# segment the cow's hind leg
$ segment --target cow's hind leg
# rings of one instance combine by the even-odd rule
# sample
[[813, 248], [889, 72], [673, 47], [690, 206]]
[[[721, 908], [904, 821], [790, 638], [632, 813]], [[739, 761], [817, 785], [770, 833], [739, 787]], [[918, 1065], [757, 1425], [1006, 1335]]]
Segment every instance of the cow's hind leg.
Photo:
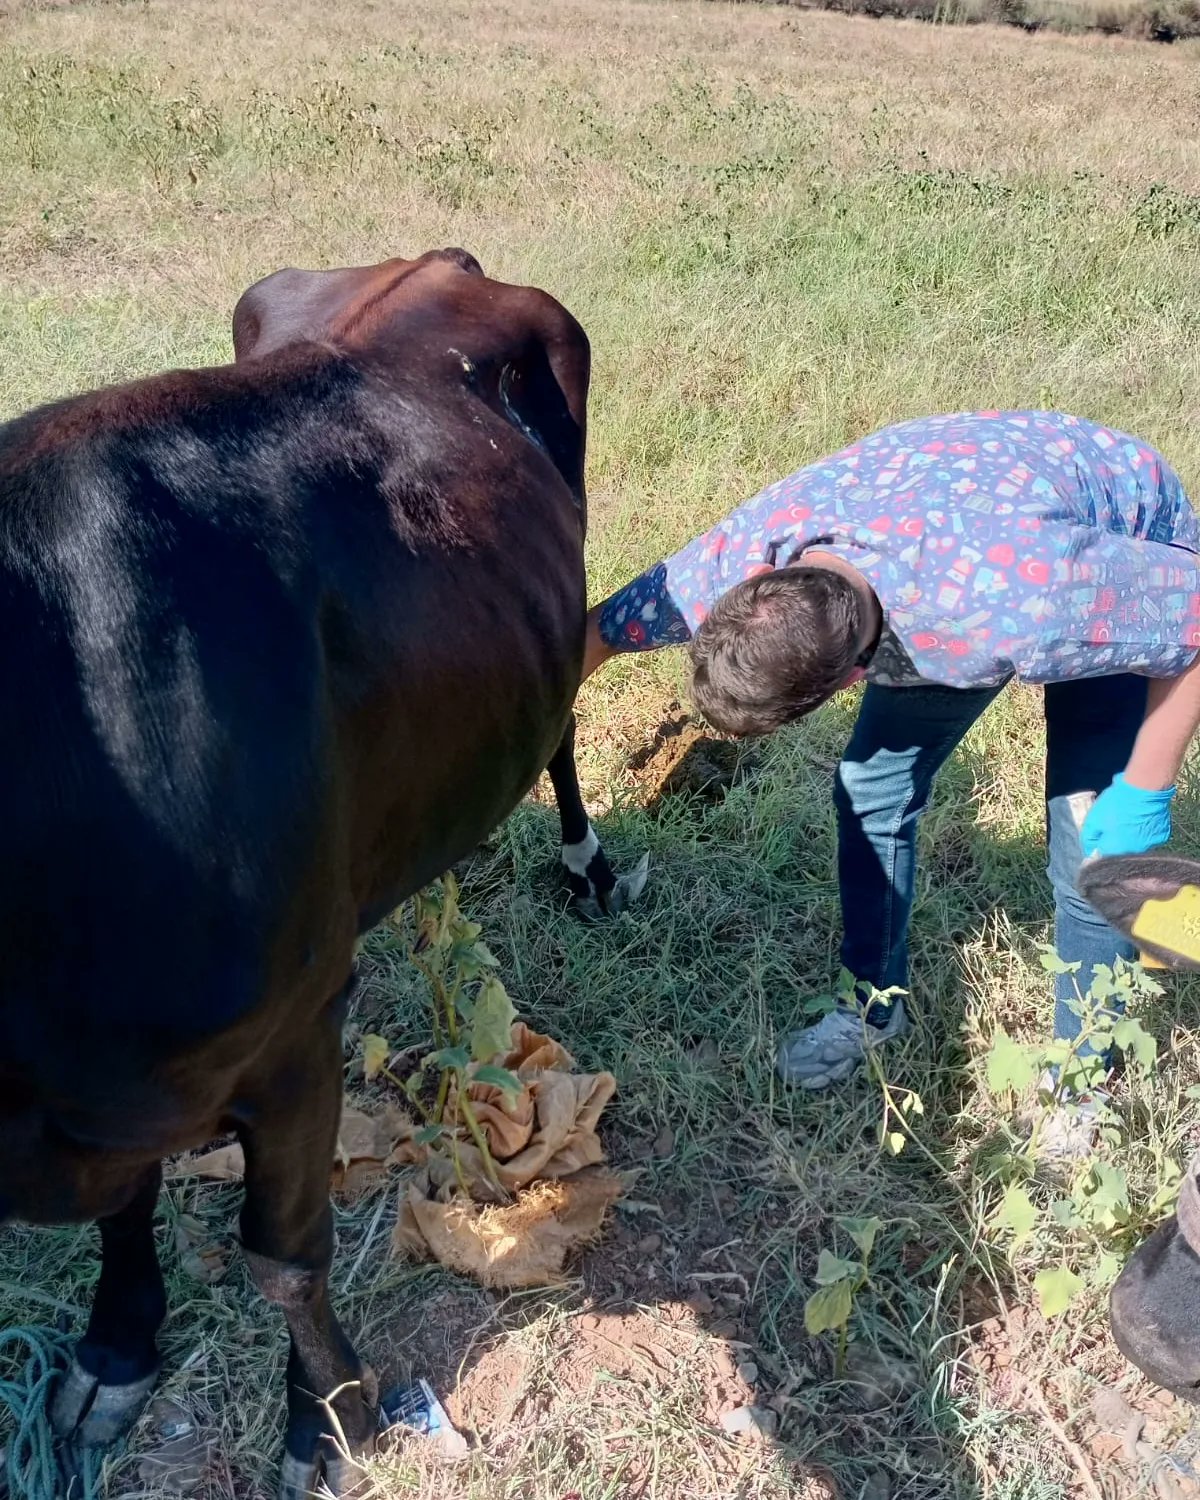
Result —
[[600, 844], [583, 805], [574, 759], [575, 719], [572, 715], [562, 740], [547, 768], [555, 794], [561, 822], [561, 858], [574, 905], [582, 915], [593, 919], [614, 915], [637, 899], [645, 885], [648, 869], [648, 855], [627, 875], [615, 876]]
[[371, 1450], [377, 1428], [377, 1393], [373, 1373], [363, 1365], [334, 1315], [327, 1288], [334, 1240], [328, 1183], [335, 1153], [342, 1094], [341, 1022], [345, 999], [339, 998], [313, 1026], [290, 1038], [288, 1050], [254, 1092], [253, 1104], [238, 1129], [246, 1155], [245, 1201], [240, 1222], [247, 1267], [262, 1295], [284, 1312], [291, 1338], [287, 1375], [288, 1414], [281, 1484], [282, 1500], [299, 1500], [316, 1492], [321, 1479], [334, 1496], [350, 1495], [362, 1474], [354, 1459]]
[[52, 1422], [57, 1434], [68, 1443], [83, 1447], [106, 1446], [126, 1434], [140, 1415], [156, 1382], [160, 1363], [155, 1337], [166, 1313], [165, 1291], [153, 1239], [153, 1218], [161, 1180], [161, 1169], [157, 1164], [145, 1176], [127, 1207], [99, 1223], [102, 1249], [102, 1268], [86, 1333], [75, 1347], [73, 1360], [53, 1403]]

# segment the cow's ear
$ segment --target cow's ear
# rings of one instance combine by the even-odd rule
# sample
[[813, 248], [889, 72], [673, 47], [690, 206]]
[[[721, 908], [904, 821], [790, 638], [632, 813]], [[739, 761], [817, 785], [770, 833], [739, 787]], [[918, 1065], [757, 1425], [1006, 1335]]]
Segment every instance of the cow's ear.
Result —
[[1118, 930], [1138, 945], [1140, 953], [1171, 969], [1200, 971], [1200, 861], [1165, 855], [1150, 854], [1095, 859], [1084, 864], [1077, 879], [1079, 894]]
[[581, 326], [552, 296], [534, 289], [514, 288], [512, 312], [506, 311], [514, 330], [514, 355], [503, 363], [500, 374], [501, 396], [513, 417], [541, 443], [583, 509], [585, 502], [584, 480], [588, 394], [590, 379], [590, 344]]

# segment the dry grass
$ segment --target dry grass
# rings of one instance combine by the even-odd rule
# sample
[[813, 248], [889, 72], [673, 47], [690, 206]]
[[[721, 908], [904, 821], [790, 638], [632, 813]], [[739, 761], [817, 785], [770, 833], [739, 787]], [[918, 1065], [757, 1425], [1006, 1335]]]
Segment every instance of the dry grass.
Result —
[[[591, 579], [600, 595], [769, 480], [889, 418], [979, 404], [1055, 404], [1135, 430], [1162, 447], [1200, 491], [1200, 170], [1193, 49], [868, 21], [815, 12], [693, 3], [497, 3], [151, 0], [144, 4], [10, 7], [0, 45], [0, 412], [167, 365], [227, 359], [229, 310], [246, 284], [281, 265], [355, 263], [463, 243], [495, 274], [548, 286], [582, 318], [594, 341]], [[1036, 694], [1012, 693], [979, 724], [947, 771], [927, 821], [913, 960], [918, 1033], [889, 1063], [891, 1085], [923, 1096], [917, 1144], [893, 1161], [875, 1147], [883, 1090], [864, 1078], [827, 1099], [795, 1099], [775, 1088], [771, 1039], [829, 979], [838, 936], [827, 778], [850, 725], [851, 701], [767, 745], [726, 792], [656, 796], [655, 765], [631, 763], [684, 683], [678, 659], [618, 663], [583, 694], [581, 768], [611, 849], [627, 862], [649, 846], [655, 875], [643, 909], [608, 930], [581, 929], [557, 905], [554, 817], [542, 802], [524, 806], [471, 865], [464, 891], [524, 1012], [620, 1080], [611, 1151], [642, 1174], [611, 1238], [561, 1293], [503, 1300], [385, 1259], [392, 1196], [340, 1212], [336, 1292], [348, 1325], [388, 1379], [429, 1370], [484, 1440], [471, 1464], [446, 1475], [414, 1448], [377, 1469], [382, 1493], [476, 1500], [818, 1496], [828, 1466], [846, 1500], [892, 1492], [916, 1500], [1047, 1500], [1083, 1492], [1062, 1440], [1014, 1370], [1038, 1376], [1053, 1423], [1080, 1445], [1103, 1493], [1131, 1497], [1141, 1483], [1091, 1431], [1087, 1399], [1106, 1381], [1147, 1398], [1106, 1341], [1099, 1260], [1079, 1303], [1053, 1324], [1032, 1313], [1031, 1274], [1062, 1246], [1037, 1236], [1009, 1266], [989, 1227], [1011, 1110], [985, 1088], [979, 1054], [997, 1023], [1026, 1038], [1045, 1033], [1050, 1006], [1035, 947], [1046, 935]], [[192, 1212], [228, 1236], [236, 1194], [176, 1186], [164, 1199], [164, 1249], [172, 1280], [168, 1386], [215, 1445], [208, 1495], [266, 1495], [278, 1442], [283, 1332], [235, 1268], [217, 1287], [190, 1284], [177, 1266], [170, 1225]], [[1123, 1101], [1127, 1130], [1116, 1157], [1141, 1208], [1191, 1130], [1199, 1016], [1195, 987], [1180, 984], [1146, 1016], [1165, 1052], [1158, 1079]], [[904, 1379], [884, 1397], [840, 1376], [827, 1343], [804, 1333], [802, 1311], [821, 1246], [846, 1247], [837, 1214], [877, 1214], [886, 1225], [851, 1333]], [[0, 1238], [2, 1311], [14, 1321], [45, 1321], [48, 1297], [79, 1310], [95, 1272], [87, 1233], [16, 1230]], [[735, 1448], [712, 1426], [713, 1402], [748, 1353], [782, 1414], [779, 1447]], [[358, 1023], [418, 1041], [421, 995], [401, 964], [376, 954]], [[666, 1354], [636, 1367], [602, 1354], [607, 1318]], [[112, 1495], [143, 1495], [135, 1456], [113, 1468]], [[1158, 1423], [1163, 1443], [1179, 1445], [1190, 1424], [1173, 1410]]]

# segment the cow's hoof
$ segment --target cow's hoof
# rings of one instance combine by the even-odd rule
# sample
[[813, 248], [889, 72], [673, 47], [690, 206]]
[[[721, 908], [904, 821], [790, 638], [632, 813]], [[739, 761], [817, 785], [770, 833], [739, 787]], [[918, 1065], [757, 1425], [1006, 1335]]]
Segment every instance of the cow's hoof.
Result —
[[572, 894], [572, 908], [585, 919], [600, 920], [614, 916], [637, 900], [645, 887], [649, 866], [649, 853], [644, 854], [634, 870], [623, 876], [615, 876], [593, 827], [589, 822], [584, 838], [577, 843], [562, 843], [561, 856], [564, 873]]
[[1124, 1355], [1157, 1385], [1190, 1402], [1200, 1402], [1200, 1259], [1180, 1233], [1174, 1216], [1158, 1227], [1127, 1264], [1110, 1293], [1110, 1324], [1115, 1340]]
[[647, 883], [649, 867], [648, 851], [631, 872], [617, 877], [611, 888], [605, 891], [591, 884], [586, 894], [576, 893], [573, 902], [574, 910], [583, 918], [593, 921], [601, 921], [612, 918], [635, 903], [640, 897]]
[[157, 1382], [159, 1370], [157, 1366], [147, 1376], [128, 1384], [105, 1384], [73, 1358], [54, 1398], [51, 1414], [52, 1428], [62, 1441], [81, 1448], [106, 1447], [116, 1442], [127, 1434], [141, 1415]]
[[281, 1470], [280, 1485], [280, 1500], [311, 1500], [315, 1497], [333, 1496], [338, 1500], [348, 1500], [366, 1487], [364, 1469], [360, 1464], [338, 1453], [305, 1461], [286, 1452]]

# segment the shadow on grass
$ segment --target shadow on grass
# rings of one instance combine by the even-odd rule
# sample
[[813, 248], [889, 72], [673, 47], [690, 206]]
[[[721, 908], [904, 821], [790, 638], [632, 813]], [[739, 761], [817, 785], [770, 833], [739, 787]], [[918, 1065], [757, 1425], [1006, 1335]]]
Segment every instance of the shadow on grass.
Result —
[[[957, 1387], [963, 1329], [996, 1313], [992, 1268], [970, 1261], [971, 1237], [947, 1161], [884, 1159], [879, 1153], [880, 1091], [867, 1080], [853, 1081], [833, 1098], [794, 1097], [777, 1088], [772, 1066], [774, 1032], [795, 1020], [797, 978], [829, 971], [836, 899], [826, 814], [797, 841], [811, 785], [782, 821], [776, 816], [785, 793], [770, 746], [728, 759], [725, 745], [677, 726], [633, 760], [639, 788], [600, 824], [601, 838], [619, 866], [650, 845], [655, 887], [643, 907], [607, 928], [589, 928], [511, 897], [548, 873], [557, 833], [550, 808], [526, 807], [467, 876], [463, 900], [497, 944], [526, 1014], [567, 1041], [585, 1067], [610, 1067], [621, 1085], [607, 1144], [616, 1167], [641, 1171], [634, 1197], [648, 1206], [648, 1225], [620, 1222], [614, 1242], [585, 1259], [581, 1289], [558, 1307], [563, 1318], [660, 1319], [677, 1307], [756, 1378], [739, 1396], [767, 1407], [779, 1421], [779, 1454], [812, 1477], [831, 1471], [843, 1496], [882, 1493], [885, 1482], [911, 1496], [966, 1499], [984, 1493], [968, 1448], [969, 1429], [999, 1417], [970, 1410]], [[850, 1360], [842, 1363], [833, 1340], [806, 1332], [804, 1312], [821, 1250], [852, 1253], [838, 1218], [874, 1214], [883, 1225], [871, 1270], [872, 1285], [852, 1314]], [[828, 745], [819, 740], [788, 749], [804, 761], [808, 781], [828, 780]], [[939, 1086], [921, 1089], [946, 1101], [958, 1088], [941, 1046]], [[666, 1128], [671, 1147], [660, 1157], [652, 1147]]]
[[[651, 847], [653, 884], [643, 907], [608, 929], [579, 929], [569, 919], [498, 902], [485, 858], [465, 895], [490, 934], [505, 929], [505, 964], [518, 970], [523, 1007], [566, 1039], [587, 1066], [610, 1066], [622, 1084], [610, 1145], [617, 1166], [638, 1160], [629, 1147], [669, 1123], [674, 1144], [670, 1159], [642, 1161], [648, 1186], [637, 1190], [661, 1209], [672, 1274], [696, 1263], [684, 1255], [711, 1222], [736, 1245], [746, 1286], [732, 1331], [729, 1306], [715, 1302], [710, 1331], [748, 1351], [780, 1416], [783, 1451], [835, 1474], [843, 1495], [871, 1494], [881, 1468], [906, 1496], [1058, 1495], [1060, 1476], [1029, 1461], [1037, 1444], [1007, 1441], [1029, 1414], [989, 1405], [973, 1375], [970, 1331], [1013, 1302], [1012, 1282], [982, 1242], [969, 1162], [984, 1147], [990, 1125], [977, 1117], [979, 1078], [971, 1043], [998, 1020], [1024, 1036], [1050, 1035], [1052, 986], [1037, 966], [1036, 947], [1048, 939], [1051, 914], [1038, 788], [1003, 789], [1005, 737], [1041, 731], [1025, 705], [1013, 722], [984, 723], [944, 768], [922, 831], [918, 903], [912, 928], [916, 1037], [888, 1054], [888, 1086], [894, 1097], [913, 1090], [925, 1104], [917, 1141], [894, 1161], [878, 1151], [886, 1104], [881, 1086], [862, 1076], [817, 1099], [780, 1090], [772, 1072], [773, 1037], [800, 1019], [804, 997], [823, 990], [835, 969], [839, 919], [828, 784], [856, 706], [845, 697], [805, 725], [749, 750], [707, 737], [673, 707], [644, 747], [629, 758], [624, 792], [598, 830], [618, 865]], [[853, 1254], [840, 1219], [876, 1215], [883, 1224], [869, 1279], [850, 1316], [851, 1363], [841, 1365], [832, 1340], [808, 1335], [803, 1316], [821, 1250]], [[513, 818], [492, 858], [506, 861], [507, 900], [540, 882], [553, 857], [555, 829], [548, 809], [529, 806]], [[1141, 1017], [1165, 1044], [1173, 1023], [1196, 1018], [1196, 982], [1171, 980], [1171, 989]], [[664, 1286], [658, 1266], [633, 1294], [643, 1306], [687, 1295], [686, 1273]], [[998, 1490], [986, 1454], [1012, 1454]]]

